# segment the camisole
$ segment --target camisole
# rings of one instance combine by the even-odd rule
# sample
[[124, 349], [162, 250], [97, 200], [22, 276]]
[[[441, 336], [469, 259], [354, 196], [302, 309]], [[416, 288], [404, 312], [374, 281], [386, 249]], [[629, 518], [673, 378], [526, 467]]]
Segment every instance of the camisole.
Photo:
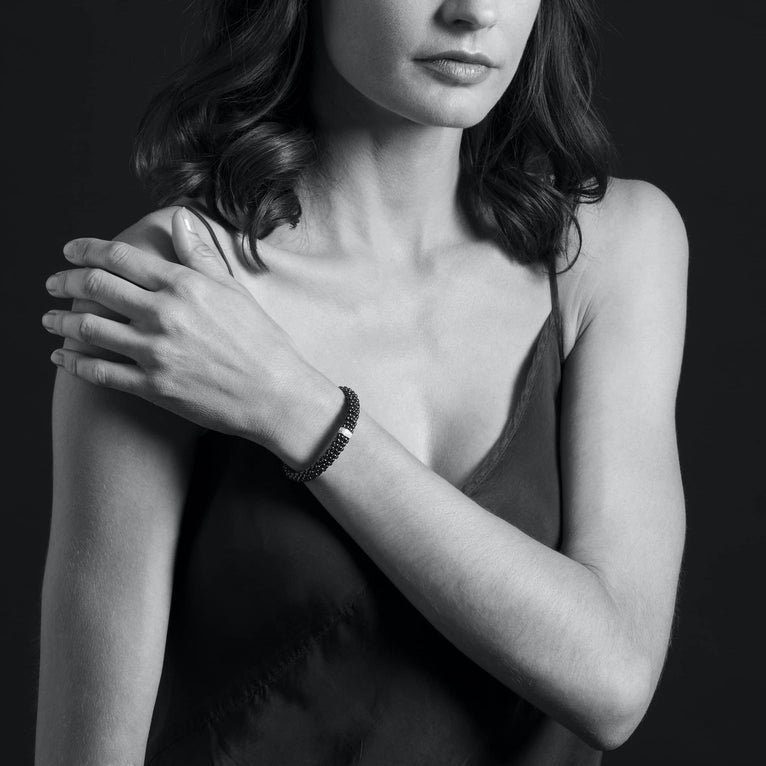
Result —
[[[164, 661], [147, 742], [145, 766], [586, 766], [600, 764], [601, 754], [484, 670], [435, 629], [382, 572], [304, 484], [289, 481], [273, 453], [245, 439], [208, 431], [198, 441], [178, 542]], [[534, 343], [519, 399], [496, 441], [459, 491], [546, 546], [559, 550], [562, 532], [559, 442], [560, 387], [564, 357], [556, 275], [550, 271], [551, 310]], [[226, 255], [209, 227], [224, 260]]]

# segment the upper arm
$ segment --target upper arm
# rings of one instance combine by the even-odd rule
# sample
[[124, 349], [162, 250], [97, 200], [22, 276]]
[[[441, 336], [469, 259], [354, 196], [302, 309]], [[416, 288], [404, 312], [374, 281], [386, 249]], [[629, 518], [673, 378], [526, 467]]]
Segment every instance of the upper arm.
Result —
[[587, 214], [583, 252], [573, 279], [581, 308], [577, 339], [565, 365], [562, 401], [562, 461], [565, 522], [563, 552], [596, 572], [626, 620], [637, 650], [650, 661], [652, 691], [658, 681], [670, 636], [685, 533], [685, 512], [675, 429], [675, 404], [684, 343], [688, 255], [685, 231], [678, 211], [663, 193], [647, 183], [620, 180], [610, 192], [599, 211]]
[[[53, 523], [59, 526], [64, 522], [77, 527], [90, 515], [89, 527], [106, 532], [115, 543], [120, 538], [113, 534], [121, 524], [143, 522], [148, 527], [163, 527], [168, 533], [180, 521], [180, 508], [184, 499], [189, 457], [194, 440], [200, 431], [198, 427], [136, 396], [91, 384], [58, 368], [53, 395], [53, 452], [54, 464]], [[147, 216], [115, 237], [159, 258], [175, 260], [169, 229], [171, 212], [163, 209]], [[75, 299], [72, 309], [123, 319], [98, 303]], [[116, 354], [67, 338], [64, 345], [84, 352], [119, 359]], [[133, 508], [131, 516], [125, 513], [126, 508]]]
[[[72, 762], [86, 756], [105, 761], [119, 752], [122, 759], [135, 747], [139, 752], [148, 728], [161, 669], [171, 594], [174, 557], [194, 445], [200, 428], [135, 396], [91, 384], [58, 369], [54, 388], [52, 414], [53, 460], [53, 489], [51, 526], [43, 587], [39, 702], [38, 707], [38, 762], [49, 763], [70, 746]], [[158, 211], [121, 233], [116, 238], [164, 258], [174, 257], [169, 232], [170, 212]], [[77, 300], [73, 308], [114, 316], [100, 305]], [[66, 345], [88, 353], [89, 346], [68, 339]]]

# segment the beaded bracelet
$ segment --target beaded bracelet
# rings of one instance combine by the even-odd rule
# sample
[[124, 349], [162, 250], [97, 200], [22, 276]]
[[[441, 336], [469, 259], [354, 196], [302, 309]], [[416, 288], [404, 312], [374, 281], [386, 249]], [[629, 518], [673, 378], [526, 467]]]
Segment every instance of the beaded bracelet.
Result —
[[348, 442], [356, 425], [360, 411], [358, 395], [350, 388], [345, 386], [339, 386], [345, 395], [346, 407], [346, 414], [343, 425], [339, 427], [331, 444], [313, 464], [302, 470], [295, 470], [289, 467], [286, 463], [282, 462], [283, 470], [289, 479], [299, 482], [305, 482], [314, 479], [326, 470], [338, 457]]

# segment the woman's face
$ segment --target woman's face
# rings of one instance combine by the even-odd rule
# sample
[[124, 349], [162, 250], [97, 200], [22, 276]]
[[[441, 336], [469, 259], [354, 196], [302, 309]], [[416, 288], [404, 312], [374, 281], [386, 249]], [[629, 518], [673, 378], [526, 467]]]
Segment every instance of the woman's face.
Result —
[[481, 121], [501, 97], [514, 76], [538, 11], [540, 0], [319, 0], [325, 54], [335, 72], [358, 93], [383, 109], [420, 124], [467, 128]]

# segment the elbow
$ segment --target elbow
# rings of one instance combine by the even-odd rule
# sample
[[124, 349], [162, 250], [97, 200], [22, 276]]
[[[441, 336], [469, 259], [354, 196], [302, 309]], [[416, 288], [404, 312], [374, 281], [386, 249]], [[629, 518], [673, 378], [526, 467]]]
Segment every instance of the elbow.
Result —
[[641, 663], [640, 668], [628, 672], [624, 667], [621, 672], [613, 673], [608, 683], [600, 691], [598, 704], [590, 711], [586, 721], [580, 725], [578, 735], [592, 747], [604, 751], [614, 750], [624, 744], [633, 733], [643, 718], [651, 700], [653, 687], [651, 680], [652, 674], [648, 663]]

